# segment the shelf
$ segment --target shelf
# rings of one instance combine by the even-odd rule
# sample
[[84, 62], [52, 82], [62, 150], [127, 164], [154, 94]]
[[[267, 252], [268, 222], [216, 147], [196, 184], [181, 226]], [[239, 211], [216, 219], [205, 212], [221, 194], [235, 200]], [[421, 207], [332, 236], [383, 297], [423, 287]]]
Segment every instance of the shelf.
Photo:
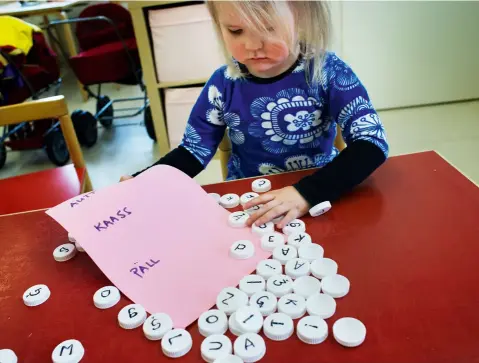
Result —
[[200, 84], [204, 85], [208, 80], [207, 78], [203, 79], [191, 80], [176, 82], [160, 82], [157, 84], [158, 88], [162, 89], [169, 88], [180, 87], [187, 86], [200, 85]]

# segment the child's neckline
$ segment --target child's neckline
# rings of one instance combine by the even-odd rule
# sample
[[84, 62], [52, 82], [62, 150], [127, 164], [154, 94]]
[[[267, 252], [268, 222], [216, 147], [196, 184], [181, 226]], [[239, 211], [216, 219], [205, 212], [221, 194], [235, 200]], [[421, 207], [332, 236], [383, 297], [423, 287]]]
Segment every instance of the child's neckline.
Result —
[[300, 54], [296, 61], [285, 71], [276, 76], [267, 78], [263, 78], [255, 76], [249, 72], [247, 68], [244, 64], [237, 62], [241, 72], [245, 74], [245, 78], [250, 81], [255, 83], [266, 84], [270, 84], [278, 81], [282, 79], [292, 73], [295, 68], [299, 65], [302, 60], [302, 56]]

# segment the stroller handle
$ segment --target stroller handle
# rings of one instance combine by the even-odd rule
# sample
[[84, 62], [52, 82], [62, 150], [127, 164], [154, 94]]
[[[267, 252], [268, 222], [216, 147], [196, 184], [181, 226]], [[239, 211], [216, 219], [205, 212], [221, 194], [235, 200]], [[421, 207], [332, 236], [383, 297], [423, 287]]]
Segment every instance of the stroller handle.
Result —
[[136, 80], [138, 84], [142, 85], [142, 82], [135, 67], [135, 63], [125, 42], [115, 23], [109, 18], [104, 16], [95, 16], [97, 17], [74, 18], [62, 20], [56, 20], [49, 22], [47, 26], [45, 27], [49, 35], [55, 42], [59, 47], [65, 59], [68, 60], [69, 58], [66, 53], [57, 37], [54, 36], [51, 30], [52, 26], [62, 25], [75, 23], [97, 21], [104, 21], [109, 23], [113, 28], [117, 36], [121, 42], [124, 50], [126, 53], [132, 70]]

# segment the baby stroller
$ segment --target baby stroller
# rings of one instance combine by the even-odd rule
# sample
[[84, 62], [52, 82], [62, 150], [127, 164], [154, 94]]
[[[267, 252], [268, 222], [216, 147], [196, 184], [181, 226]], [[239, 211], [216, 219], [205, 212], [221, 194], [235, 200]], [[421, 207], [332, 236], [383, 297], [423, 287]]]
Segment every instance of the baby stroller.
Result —
[[[47, 28], [52, 40], [57, 42], [59, 48], [69, 63], [78, 80], [82, 83], [89, 96], [96, 99], [96, 111], [95, 115], [83, 110], [75, 110], [71, 116], [79, 142], [88, 147], [92, 146], [96, 143], [98, 132], [96, 126], [97, 120], [106, 128], [111, 128], [114, 119], [133, 117], [145, 111], [144, 118], [147, 129], [153, 130], [152, 118], [144, 85], [142, 81], [141, 66], [130, 14], [125, 8], [120, 5], [112, 3], [102, 3], [88, 6], [80, 13], [79, 17], [66, 20], [52, 21]], [[75, 33], [79, 43], [80, 51], [78, 55], [68, 57], [57, 39], [52, 33], [52, 27], [68, 23], [76, 23]], [[115, 83], [133, 85], [139, 85], [144, 95], [143, 97], [126, 98], [111, 100], [108, 96], [101, 93], [101, 86], [105, 83]], [[140, 107], [113, 109], [113, 103], [142, 100], [144, 104]], [[93, 92], [89, 87], [97, 85], [97, 93]], [[134, 111], [126, 114], [125, 111]]]
[[[16, 18], [4, 16], [0, 18], [0, 29], [23, 32], [21, 36], [31, 33], [31, 46], [26, 54], [11, 44], [0, 44], [0, 106], [11, 105], [21, 103], [30, 97], [36, 99], [53, 87], [56, 96], [61, 83], [60, 72], [57, 62], [56, 54], [48, 46], [41, 30]], [[8, 147], [12, 150], [22, 150], [44, 148], [49, 159], [58, 166], [65, 165], [69, 159], [69, 153], [57, 119], [44, 119], [5, 127], [0, 137], [0, 169], [5, 165]], [[11, 38], [21, 38], [15, 35]], [[31, 27], [32, 31], [25, 31]]]

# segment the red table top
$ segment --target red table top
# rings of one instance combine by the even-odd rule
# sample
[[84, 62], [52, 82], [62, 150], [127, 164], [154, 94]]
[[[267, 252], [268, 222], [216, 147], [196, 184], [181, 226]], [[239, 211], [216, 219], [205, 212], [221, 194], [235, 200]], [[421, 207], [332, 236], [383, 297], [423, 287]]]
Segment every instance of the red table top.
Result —
[[73, 164], [18, 176], [8, 178], [0, 180], [0, 215], [40, 209], [50, 208], [81, 193], [85, 172], [85, 168], [75, 168]]
[[[283, 342], [273, 342], [266, 338], [267, 352], [262, 362], [286, 363], [353, 362], [403, 363], [408, 362], [479, 362], [479, 242], [479, 189], [436, 154], [430, 152], [392, 158], [353, 193], [334, 204], [331, 211], [318, 218], [303, 218], [313, 239], [324, 247], [326, 256], [338, 261], [340, 272], [351, 280], [351, 290], [347, 296], [338, 300], [336, 315], [327, 320], [331, 334], [324, 343], [314, 346], [304, 344], [295, 336]], [[124, 297], [115, 307], [105, 310], [95, 309], [92, 300], [93, 292], [110, 283], [86, 254], [80, 254], [68, 262], [58, 263], [52, 257], [53, 248], [66, 241], [66, 232], [41, 211], [0, 218], [0, 348], [14, 349], [21, 362], [48, 362], [55, 346], [66, 339], [79, 339], [85, 348], [84, 362], [165, 362], [170, 360], [161, 353], [160, 343], [148, 341], [140, 328], [132, 331], [122, 330], [117, 324], [117, 313], [130, 301]], [[334, 322], [343, 316], [357, 317], [367, 325], [367, 338], [363, 345], [352, 349], [342, 347], [333, 340], [331, 329]], [[47, 303], [30, 309], [22, 303], [22, 294], [29, 287], [41, 283], [48, 285], [52, 293]], [[204, 187], [209, 192], [249, 192], [251, 179]], [[177, 362], [201, 362], [200, 349], [202, 338], [194, 324], [188, 328], [193, 338], [193, 349]], [[276, 188], [292, 184], [308, 171], [268, 177]]]

